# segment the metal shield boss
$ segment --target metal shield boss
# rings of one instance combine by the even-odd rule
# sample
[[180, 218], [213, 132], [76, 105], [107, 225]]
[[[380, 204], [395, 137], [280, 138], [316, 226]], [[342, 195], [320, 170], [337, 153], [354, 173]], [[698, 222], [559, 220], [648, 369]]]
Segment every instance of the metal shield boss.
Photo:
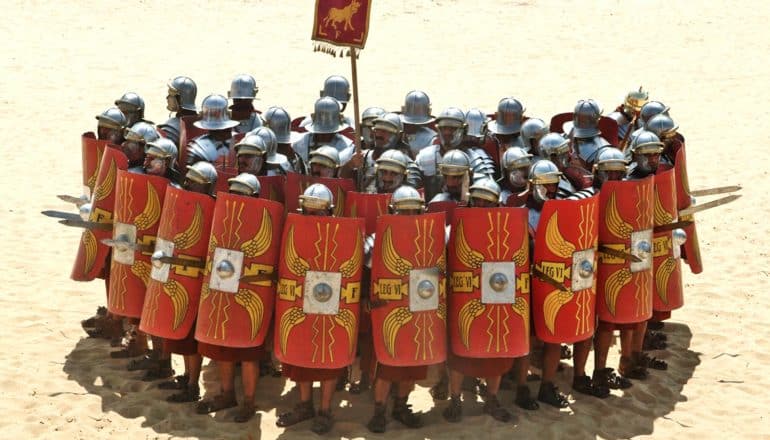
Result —
[[155, 336], [176, 340], [186, 338], [190, 332], [197, 316], [215, 202], [213, 198], [205, 194], [196, 193], [168, 186], [164, 199], [154, 251], [151, 258], [152, 269], [142, 309], [140, 330]]
[[111, 244], [112, 254], [108, 296], [108, 310], [117, 315], [136, 318], [141, 316], [144, 299], [152, 269], [151, 258], [153, 248], [160, 222], [162, 203], [169, 181], [163, 177], [119, 171], [116, 186], [116, 200], [114, 210], [114, 224]]
[[527, 233], [527, 210], [523, 208], [507, 208], [458, 208], [454, 214], [448, 246], [448, 265], [449, 287], [447, 324], [449, 328], [450, 347], [454, 355], [477, 358], [519, 357], [529, 352], [530, 305], [529, 240]]
[[[599, 196], [599, 264], [597, 272], [597, 313], [601, 321], [623, 324], [641, 322], [652, 317], [652, 289], [653, 281], [652, 266], [654, 187], [653, 176], [639, 180], [611, 181], [603, 183]], [[616, 255], [603, 252], [604, 247], [615, 251]]]
[[532, 286], [532, 306], [533, 320], [538, 337], [547, 343], [571, 343], [584, 340], [592, 336], [595, 328], [596, 277], [598, 234], [598, 196], [579, 200], [549, 200], [545, 202], [535, 231]]
[[276, 271], [284, 213], [282, 204], [269, 200], [228, 193], [219, 193], [214, 209], [210, 236], [208, 244], [208, 256], [202, 284], [195, 333], [195, 338], [199, 341], [214, 345], [237, 348], [253, 347], [262, 345], [270, 328], [275, 299]]
[[363, 193], [351, 191], [346, 194], [344, 213], [344, 217], [356, 217], [365, 219], [365, 231], [367, 235], [374, 234], [376, 227], [376, 222], [378, 217], [389, 213], [388, 207], [391, 195], [390, 193], [380, 194], [375, 194]]
[[[685, 148], [684, 139], [678, 135], [682, 143], [676, 155], [675, 161], [676, 177], [677, 199], [677, 209], [681, 210], [691, 206], [692, 202], [687, 171]], [[686, 242], [681, 246], [682, 256], [690, 268], [691, 272], [695, 274], [701, 273], [703, 269], [695, 220], [693, 215], [678, 219], [681, 220], [692, 220], [693, 223], [683, 228], [686, 234]]]
[[[654, 233], [653, 240], [654, 291], [653, 300], [653, 311], [661, 311], [666, 312], [683, 307], [683, 292], [681, 272], [681, 243], [679, 239], [682, 230]], [[665, 170], [659, 170], [654, 179], [655, 185], [654, 218], [655, 227], [678, 221], [677, 215], [676, 182], [676, 168]]]
[[[104, 148], [91, 201], [91, 209], [88, 220], [95, 223], [114, 224], [113, 214], [116, 198], [116, 188], [118, 170], [127, 170], [128, 162], [126, 157], [120, 150], [113, 148]], [[105, 278], [103, 271], [106, 267], [109, 271], [109, 262], [107, 258], [109, 254], [109, 247], [100, 241], [112, 238], [112, 232], [108, 230], [94, 229], [83, 229], [76, 257], [71, 274], [71, 279], [78, 281], [89, 281], [99, 277]]]
[[363, 258], [363, 219], [312, 216], [288, 213], [283, 229], [282, 246], [278, 263], [278, 284], [275, 311], [274, 344], [276, 357], [282, 362], [306, 368], [340, 368], [351, 364], [354, 360], [360, 312], [361, 281]]
[[446, 360], [446, 302], [445, 279], [446, 264], [445, 255], [445, 220], [443, 212], [417, 215], [383, 215], [378, 218], [373, 249], [370, 296], [373, 306], [371, 314], [373, 339], [378, 362], [386, 365], [403, 366], [415, 366], [435, 364]]

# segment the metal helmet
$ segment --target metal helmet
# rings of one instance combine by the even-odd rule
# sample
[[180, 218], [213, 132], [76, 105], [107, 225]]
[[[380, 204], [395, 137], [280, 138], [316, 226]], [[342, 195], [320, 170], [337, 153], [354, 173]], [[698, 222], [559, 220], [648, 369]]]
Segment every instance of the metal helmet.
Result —
[[323, 88], [320, 92], [320, 97], [331, 97], [336, 99], [341, 104], [347, 104], [351, 96], [350, 89], [350, 85], [348, 81], [344, 76], [334, 75], [329, 77], [325, 80]]
[[495, 120], [488, 123], [488, 128], [490, 132], [501, 135], [509, 135], [519, 133], [523, 122], [523, 115], [526, 109], [519, 100], [511, 97], [506, 97], [499, 101], [497, 110]]
[[650, 101], [643, 105], [641, 109], [639, 118], [643, 124], [644, 124], [655, 116], [659, 114], [663, 114], [668, 115], [670, 108], [664, 104], [658, 101]]
[[650, 131], [657, 135], [661, 141], [674, 137], [677, 133], [678, 126], [667, 114], [658, 114], [646, 122], [645, 126], [646, 130]]
[[277, 138], [274, 132], [269, 128], [263, 126], [258, 128], [249, 133], [259, 136], [263, 141], [266, 148], [266, 162], [270, 164], [275, 163], [277, 150]]
[[184, 76], [178, 76], [167, 84], [169, 96], [174, 96], [176, 97], [180, 107], [185, 110], [197, 111], [197, 108], [195, 104], [197, 93], [197, 85], [191, 78]]
[[253, 133], [247, 133], [242, 139], [242, 140], [235, 144], [234, 149], [236, 153], [236, 156], [245, 155], [265, 156], [267, 153], [267, 147], [263, 138]]
[[140, 121], [126, 129], [124, 137], [126, 141], [143, 142], [151, 142], [157, 140], [160, 136], [156, 128], [151, 124], [141, 121]]
[[400, 135], [403, 131], [403, 124], [401, 118], [395, 113], [386, 113], [376, 118], [373, 122], [373, 128], [382, 130]]
[[466, 135], [478, 139], [483, 139], [486, 134], [487, 128], [487, 117], [485, 113], [479, 109], [475, 108], [468, 110], [465, 114], [465, 121], [467, 125]]
[[643, 90], [641, 85], [638, 90], [633, 90], [628, 93], [625, 98], [623, 105], [624, 111], [629, 114], [634, 114], [640, 112], [643, 105], [647, 103], [649, 96], [647, 91]]
[[434, 121], [434, 119], [431, 115], [431, 103], [427, 94], [418, 90], [413, 90], [406, 95], [404, 104], [401, 110], [401, 118], [404, 123], [416, 125], [423, 125], [428, 124]]
[[322, 97], [315, 102], [313, 114], [311, 116], [312, 122], [306, 126], [308, 132], [316, 134], [327, 134], [340, 132], [348, 126], [343, 120], [340, 111], [340, 104], [335, 98], [329, 97]]
[[158, 139], [148, 142], [145, 147], [145, 154], [149, 156], [165, 159], [171, 158], [171, 164], [174, 164], [178, 156], [178, 150], [174, 142], [167, 138], [159, 137]]
[[594, 163], [594, 171], [626, 171], [628, 162], [623, 152], [616, 148], [612, 147], [604, 147], [597, 153], [597, 157]]
[[470, 159], [467, 154], [462, 151], [457, 149], [453, 149], [445, 153], [442, 159], [442, 163], [438, 166], [442, 175], [462, 175], [468, 172], [470, 168]]
[[504, 169], [509, 171], [521, 168], [529, 168], [532, 164], [533, 155], [529, 154], [523, 148], [517, 147], [509, 147], [504, 153], [502, 157], [501, 163]]
[[229, 129], [238, 125], [239, 121], [234, 121], [229, 118], [228, 107], [228, 100], [222, 95], [213, 94], [208, 96], [203, 100], [201, 108], [201, 120], [194, 122], [194, 125], [199, 128], [209, 130], [220, 130]]
[[98, 125], [117, 129], [121, 129], [126, 126], [127, 121], [126, 117], [122, 111], [117, 107], [111, 107], [95, 117], [98, 121]]
[[361, 119], [361, 126], [367, 126], [371, 127], [374, 125], [374, 121], [379, 117], [380, 117], [386, 113], [386, 110], [380, 107], [369, 107], [362, 112]]
[[218, 177], [216, 169], [213, 164], [205, 161], [199, 161], [192, 165], [187, 165], [187, 171], [185, 178], [197, 183], [210, 185], [209, 194], [213, 194], [215, 190], [215, 185]]
[[257, 177], [249, 173], [241, 173], [235, 177], [228, 179], [228, 188], [231, 193], [235, 193], [247, 196], [258, 196], [261, 190], [261, 186]]
[[538, 146], [540, 152], [543, 157], [549, 158], [553, 155], [559, 155], [569, 152], [569, 140], [559, 133], [548, 133], [540, 139]]
[[329, 145], [323, 145], [309, 153], [309, 164], [313, 164], [315, 163], [336, 170], [340, 165], [340, 158], [338, 150], [334, 147]]
[[143, 99], [137, 94], [133, 92], [128, 92], [115, 101], [115, 105], [125, 114], [127, 121], [126, 125], [130, 126], [144, 117], [145, 104]]
[[391, 194], [390, 207], [393, 211], [398, 211], [410, 209], [416, 209], [422, 212], [425, 208], [425, 203], [421, 194], [414, 187], [404, 185], [399, 187]]
[[539, 160], [530, 167], [529, 174], [529, 182], [537, 185], [554, 184], [558, 184], [562, 174], [554, 163], [549, 160]]
[[333, 193], [329, 189], [327, 186], [319, 183], [315, 183], [306, 188], [302, 195], [299, 196], [299, 211], [304, 208], [317, 209], [326, 209], [331, 211], [334, 207]]
[[630, 151], [634, 154], [654, 154], [662, 152], [664, 145], [660, 140], [656, 134], [650, 131], [643, 130], [632, 139], [630, 147]]
[[549, 132], [549, 126], [542, 119], [536, 118], [530, 118], [523, 122], [521, 129], [521, 136], [527, 151], [531, 151], [534, 147], [538, 146], [540, 139]]
[[233, 99], [254, 99], [258, 91], [255, 79], [251, 75], [245, 74], [239, 74], [231, 82], [230, 89], [228, 93], [228, 98]]
[[274, 132], [278, 143], [286, 144], [291, 143], [290, 127], [291, 123], [291, 118], [287, 111], [281, 107], [274, 106], [269, 108], [263, 115], [267, 126], [269, 128]]
[[469, 189], [471, 199], [472, 198], [477, 198], [497, 203], [499, 200], [501, 189], [499, 185], [495, 181], [490, 178], [481, 178], [472, 184]]
[[[451, 107], [442, 111], [440, 115], [436, 119], [436, 124], [439, 129], [439, 139], [443, 146], [450, 149], [453, 148], [457, 148], [461, 145], [465, 132], [466, 125], [464, 112], [460, 109], [455, 107]], [[442, 128], [449, 128], [453, 129], [451, 138], [445, 140], [442, 134]]]
[[579, 100], [574, 109], [573, 118], [573, 124], [574, 136], [578, 138], [589, 138], [600, 135], [600, 131], [598, 125], [602, 112], [601, 106], [594, 99], [588, 99], [584, 100]]
[[391, 149], [383, 152], [376, 161], [376, 166], [377, 170], [389, 170], [401, 174], [406, 174], [409, 163], [409, 159], [402, 151], [395, 149]]

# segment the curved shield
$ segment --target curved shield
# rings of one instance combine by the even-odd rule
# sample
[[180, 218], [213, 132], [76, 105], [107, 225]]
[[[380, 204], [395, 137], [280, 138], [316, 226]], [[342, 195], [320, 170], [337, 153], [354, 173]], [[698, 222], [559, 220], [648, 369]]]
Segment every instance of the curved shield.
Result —
[[237, 167], [220, 165], [215, 165], [217, 173], [217, 179], [215, 187], [215, 191], [218, 192], [227, 193], [229, 190], [229, 184], [228, 179], [232, 178], [238, 175]]
[[153, 264], [141, 316], [140, 329], [149, 334], [169, 339], [184, 339], [188, 335], [197, 316], [205, 259], [207, 255], [212, 216], [215, 203], [213, 198], [205, 194], [196, 193], [177, 188], [170, 187], [166, 190], [153, 259]]
[[82, 180], [84, 188], [84, 194], [90, 198], [94, 189], [98, 175], [99, 167], [104, 150], [109, 144], [108, 140], [98, 140], [93, 132], [86, 132], [81, 136], [82, 158]]
[[389, 205], [391, 194], [387, 193], [380, 194], [353, 192], [346, 193], [344, 217], [356, 217], [365, 219], [365, 228], [367, 236], [373, 234], [376, 228], [376, 222], [378, 217], [389, 213]]
[[[600, 320], [619, 324], [643, 322], [652, 316], [653, 271], [652, 256], [653, 230], [654, 180], [651, 176], [642, 180], [610, 181], [604, 183], [599, 194], [599, 261], [597, 277], [597, 298], [596, 309]], [[633, 261], [630, 256], [635, 256], [640, 261]]]
[[195, 126], [194, 123], [202, 118], [198, 115], [192, 115], [190, 116], [184, 116], [180, 118], [179, 151], [177, 163], [182, 165], [186, 164], [187, 150], [187, 146], [190, 140], [191, 140], [206, 133], [208, 131]]
[[[666, 231], [653, 234], [653, 253], [654, 279], [653, 311], [669, 311], [683, 307], [683, 292], [681, 272], [681, 251], [679, 246], [674, 246], [673, 238], [675, 231]], [[659, 226], [677, 221], [676, 178], [676, 169], [672, 168], [664, 171], [659, 171], [655, 176], [654, 225]]]
[[141, 316], [144, 299], [151, 270], [151, 258], [161, 217], [162, 204], [169, 181], [163, 177], [119, 171], [116, 186], [116, 199], [114, 212], [113, 245], [108, 298], [108, 308], [110, 312], [120, 316], [136, 318]]
[[219, 346], [239, 348], [259, 346], [263, 344], [271, 324], [275, 293], [275, 277], [284, 213], [283, 206], [275, 201], [219, 192], [214, 210], [207, 263], [202, 285], [195, 337], [198, 341]]
[[597, 265], [598, 213], [598, 197], [591, 197], [580, 200], [549, 200], [544, 204], [535, 234], [532, 275], [532, 316], [538, 338], [548, 343], [571, 343], [584, 340], [592, 336], [595, 328], [595, 269]]
[[[115, 205], [116, 194], [115, 189], [118, 171], [127, 169], [128, 161], [126, 157], [119, 149], [111, 148], [105, 148], [103, 154], [91, 201], [91, 210], [89, 218], [89, 222], [113, 224], [113, 212]], [[111, 231], [98, 229], [83, 229], [74, 265], [71, 274], [71, 279], [78, 281], [90, 281], [101, 275], [108, 263], [109, 247], [100, 241], [111, 238]]]
[[455, 211], [448, 248], [447, 263], [449, 283], [447, 324], [449, 328], [450, 346], [454, 354], [463, 357], [484, 358], [519, 357], [529, 353], [529, 333], [530, 317], [529, 294], [529, 240], [527, 230], [528, 214], [526, 208], [460, 208]]
[[261, 188], [260, 194], [260, 198], [271, 200], [279, 203], [284, 204], [286, 199], [285, 194], [286, 176], [276, 175], [272, 176], [258, 176], [258, 180]]
[[385, 215], [378, 218], [371, 270], [372, 334], [377, 359], [381, 364], [397, 366], [419, 366], [440, 363], [446, 359], [446, 341], [445, 240], [444, 213], [432, 213], [419, 215]]
[[445, 201], [436, 201], [428, 203], [426, 207], [426, 213], [438, 213], [443, 212], [445, 215], [446, 225], [450, 224], [452, 222], [454, 211], [461, 205], [457, 202], [449, 200]]
[[306, 368], [340, 368], [350, 365], [355, 357], [360, 309], [361, 282], [363, 259], [363, 220], [357, 219], [311, 216], [288, 213], [284, 227], [279, 264], [278, 296], [275, 309], [275, 355], [282, 362]]
[[[683, 228], [687, 235], [687, 239], [684, 245], [681, 245], [682, 257], [688, 265], [693, 274], [697, 274], [702, 273], [703, 269], [694, 215], [690, 214], [679, 219], [681, 221], [692, 221], [693, 223]], [[691, 206], [692, 202], [687, 171], [685, 148], [683, 139], [681, 145], [676, 154], [675, 165], [676, 172], [677, 206], [678, 210], [682, 210]]]
[[342, 217], [345, 209], [347, 193], [355, 191], [355, 183], [352, 179], [342, 178], [331, 178], [315, 177], [304, 175], [297, 173], [288, 173], [286, 177], [285, 188], [285, 205], [289, 213], [297, 212], [299, 205], [298, 201], [299, 197], [309, 185], [319, 183], [327, 186], [334, 196], [334, 216], [338, 217]]

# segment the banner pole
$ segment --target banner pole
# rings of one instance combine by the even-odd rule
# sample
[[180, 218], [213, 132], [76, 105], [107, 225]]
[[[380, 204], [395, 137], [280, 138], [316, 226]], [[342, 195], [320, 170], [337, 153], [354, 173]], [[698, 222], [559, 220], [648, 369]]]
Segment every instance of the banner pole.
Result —
[[357, 154], [361, 154], [360, 116], [358, 87], [357, 66], [356, 62], [357, 54], [357, 49], [351, 46], [350, 51], [352, 77], [354, 112], [354, 125], [355, 137], [354, 141], [355, 145], [355, 150]]

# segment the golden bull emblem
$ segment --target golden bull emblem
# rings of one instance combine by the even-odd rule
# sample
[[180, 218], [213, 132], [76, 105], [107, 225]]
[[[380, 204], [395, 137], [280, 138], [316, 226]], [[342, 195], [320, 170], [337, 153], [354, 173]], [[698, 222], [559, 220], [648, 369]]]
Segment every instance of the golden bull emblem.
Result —
[[[352, 18], [358, 11], [361, 5], [360, 0], [353, 0], [343, 8], [332, 8], [331, 7], [322, 21], [322, 26], [328, 29], [329, 28], [333, 29], [335, 34], [335, 38], [339, 38], [341, 32], [346, 31], [354, 31], [355, 29], [352, 22]], [[337, 25], [343, 25], [342, 30], [338, 29]], [[319, 29], [319, 33], [323, 34], [323, 30]]]

